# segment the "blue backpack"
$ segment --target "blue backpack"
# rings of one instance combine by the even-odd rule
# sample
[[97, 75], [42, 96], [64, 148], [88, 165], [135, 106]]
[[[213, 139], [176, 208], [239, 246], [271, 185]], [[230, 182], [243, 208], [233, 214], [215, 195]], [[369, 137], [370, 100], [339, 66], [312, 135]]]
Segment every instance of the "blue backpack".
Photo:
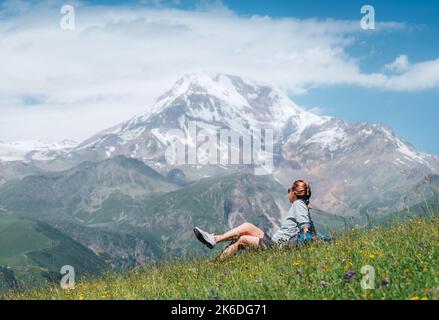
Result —
[[315, 240], [318, 240], [326, 242], [331, 241], [331, 239], [328, 233], [324, 232], [318, 232], [315, 236], [311, 233], [310, 232], [306, 233], [301, 232], [299, 235], [298, 240], [299, 243], [306, 243], [311, 242]]

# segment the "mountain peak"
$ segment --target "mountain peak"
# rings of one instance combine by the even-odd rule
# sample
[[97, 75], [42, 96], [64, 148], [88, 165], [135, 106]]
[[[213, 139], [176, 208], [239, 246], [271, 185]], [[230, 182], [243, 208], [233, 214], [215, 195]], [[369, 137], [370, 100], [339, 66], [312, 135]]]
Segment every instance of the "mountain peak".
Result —
[[313, 114], [300, 108], [281, 90], [274, 86], [232, 75], [220, 73], [214, 74], [203, 72], [186, 74], [178, 80], [171, 89], [158, 98], [155, 104], [147, 111], [82, 143], [79, 148], [81, 149], [104, 143], [109, 149], [108, 156], [114, 155], [115, 145], [119, 143], [123, 145], [136, 140], [143, 135], [152, 136], [157, 143], [150, 142], [150, 149], [160, 149], [159, 145], [167, 145], [166, 131], [170, 129], [177, 129], [185, 131], [189, 122], [197, 123], [197, 127], [209, 130], [229, 129], [237, 133], [248, 133], [253, 129], [273, 129], [276, 136], [286, 127], [295, 128], [296, 132], [301, 132], [311, 125], [320, 125], [330, 118]]
[[[248, 101], [237, 91], [232, 82], [230, 76], [219, 74], [197, 73], [191, 73], [193, 74], [188, 74], [179, 79], [175, 84], [172, 89], [159, 98], [155, 106], [158, 110], [156, 111], [161, 111], [162, 107], [168, 105], [170, 101], [172, 101], [179, 97], [185, 97], [196, 94], [207, 95], [216, 97], [223, 101], [236, 106], [248, 106]], [[241, 84], [245, 81], [241, 80]]]
[[188, 111], [195, 111], [199, 115], [202, 108], [207, 109], [205, 113], [211, 113], [216, 110], [220, 113], [237, 115], [245, 119], [251, 119], [255, 118], [256, 123], [261, 123], [278, 128], [282, 127], [289, 118], [307, 113], [292, 102], [288, 96], [281, 90], [271, 85], [253, 81], [238, 76], [218, 73], [214, 74], [203, 72], [198, 72], [185, 75], [176, 82], [171, 90], [167, 91], [164, 95], [160, 96], [154, 106], [146, 113], [139, 117], [142, 122], [150, 116], [162, 113], [166, 109], [173, 106], [177, 103], [186, 105]]

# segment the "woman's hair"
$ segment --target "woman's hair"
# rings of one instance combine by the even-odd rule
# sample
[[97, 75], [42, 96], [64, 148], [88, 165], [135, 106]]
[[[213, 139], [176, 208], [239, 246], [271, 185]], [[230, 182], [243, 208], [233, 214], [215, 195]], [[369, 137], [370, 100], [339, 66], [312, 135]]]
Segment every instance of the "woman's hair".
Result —
[[311, 197], [312, 192], [309, 183], [303, 180], [296, 180], [288, 191], [289, 192], [294, 192], [297, 198], [297, 199], [301, 199], [305, 201], [305, 202], [310, 208], [309, 201]]

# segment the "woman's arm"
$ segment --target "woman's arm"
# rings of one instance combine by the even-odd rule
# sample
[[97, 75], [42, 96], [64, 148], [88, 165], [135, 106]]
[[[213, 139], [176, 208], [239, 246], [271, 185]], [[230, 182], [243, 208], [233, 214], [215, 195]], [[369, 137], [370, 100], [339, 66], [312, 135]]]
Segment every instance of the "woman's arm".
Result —
[[305, 233], [309, 232], [312, 226], [312, 223], [310, 219], [308, 208], [304, 202], [302, 201], [295, 201], [293, 205], [295, 208], [295, 217], [299, 227], [301, 231]]

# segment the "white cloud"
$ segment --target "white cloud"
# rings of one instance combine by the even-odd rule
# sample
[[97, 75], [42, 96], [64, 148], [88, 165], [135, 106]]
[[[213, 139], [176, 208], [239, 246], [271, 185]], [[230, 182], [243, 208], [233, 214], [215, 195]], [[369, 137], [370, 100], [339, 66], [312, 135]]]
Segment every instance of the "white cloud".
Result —
[[384, 66], [384, 70], [389, 72], [392, 73], [403, 73], [408, 71], [410, 64], [409, 60], [407, 56], [403, 54], [399, 56], [393, 62]]
[[383, 79], [382, 82], [383, 87], [390, 90], [407, 91], [414, 91], [434, 89], [439, 88], [439, 59], [428, 61], [413, 64], [406, 63], [408, 65], [401, 67], [402, 74], [394, 76], [389, 76]]
[[[90, 6], [76, 2], [76, 31], [62, 31], [59, 26], [61, 1], [52, 1], [44, 4], [19, 1], [7, 1], [0, 8], [0, 139], [25, 139], [38, 138], [54, 140], [69, 139], [81, 140], [100, 130], [127, 119], [151, 105], [156, 97], [165, 91], [183, 74], [202, 71], [237, 74], [278, 85], [294, 94], [304, 93], [311, 86], [350, 84], [392, 90], [421, 90], [439, 87], [439, 60], [412, 64], [395, 61], [394, 66], [400, 73], [391, 75], [384, 73], [368, 74], [362, 73], [357, 60], [346, 53], [346, 48], [355, 42], [357, 34], [361, 31], [358, 21], [275, 19], [268, 17], [242, 17], [219, 5], [192, 11], [183, 11], [164, 7], [146, 8]], [[377, 26], [378, 30], [396, 30], [404, 28], [403, 24], [389, 22]]]

